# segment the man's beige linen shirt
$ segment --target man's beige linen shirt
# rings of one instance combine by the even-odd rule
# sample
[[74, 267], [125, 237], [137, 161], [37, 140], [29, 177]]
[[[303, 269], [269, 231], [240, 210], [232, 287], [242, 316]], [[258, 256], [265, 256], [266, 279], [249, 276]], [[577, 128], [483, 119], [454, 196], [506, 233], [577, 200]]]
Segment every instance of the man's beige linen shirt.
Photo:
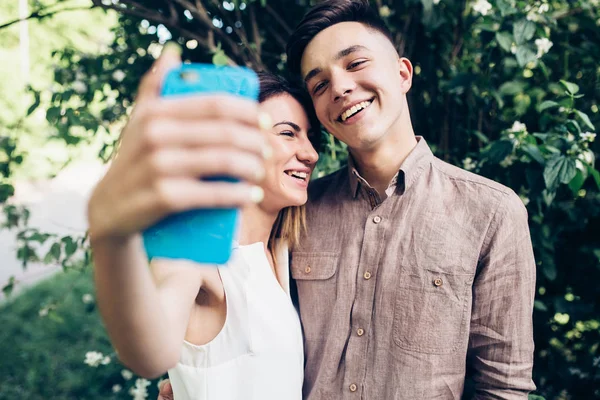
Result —
[[308, 232], [292, 255], [292, 275], [296, 280], [305, 339], [306, 362], [304, 396], [309, 399], [384, 399], [461, 399], [466, 373], [472, 375], [476, 390], [475, 399], [526, 399], [528, 391], [535, 389], [532, 379], [533, 354], [532, 315], [535, 286], [535, 265], [525, 209], [517, 194], [502, 185], [447, 164], [434, 156], [423, 138], [419, 138], [418, 144], [406, 159], [383, 200], [351, 166], [314, 182], [311, 186], [307, 215]]

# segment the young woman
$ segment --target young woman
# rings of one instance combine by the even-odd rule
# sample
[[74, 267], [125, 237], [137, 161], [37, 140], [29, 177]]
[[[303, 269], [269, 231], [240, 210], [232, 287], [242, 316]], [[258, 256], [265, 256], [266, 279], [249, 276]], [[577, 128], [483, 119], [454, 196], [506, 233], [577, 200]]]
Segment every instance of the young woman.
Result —
[[[157, 165], [167, 161], [156, 161], [157, 155], [146, 162], [143, 150], [134, 151], [137, 136], [157, 122], [155, 112], [135, 110], [130, 121], [134, 128], [125, 129], [119, 154], [91, 197], [89, 204], [90, 233], [94, 256], [98, 303], [113, 344], [122, 361], [136, 373], [146, 377], [158, 377], [168, 370], [175, 399], [302, 399], [303, 355], [301, 327], [289, 293], [288, 248], [296, 244], [304, 222], [303, 205], [306, 201], [308, 181], [318, 157], [308, 133], [318, 126], [315, 117], [309, 118], [310, 101], [283, 79], [270, 74], [260, 74], [260, 109], [272, 118], [266, 133], [272, 154], [266, 162], [263, 174], [249, 171], [252, 148], [231, 149], [238, 157], [228, 158], [232, 162], [246, 157], [248, 162], [243, 169], [227, 171], [233, 175], [261, 181], [263, 201], [247, 204], [242, 210], [239, 240], [227, 265], [218, 268], [203, 266], [179, 260], [153, 260], [148, 266], [139, 233], [157, 219], [160, 207], [146, 205], [161, 203], [140, 197], [139, 190], [150, 192], [161, 183], [147, 184], [148, 180], [157, 179]], [[197, 123], [208, 129], [212, 126], [223, 128], [228, 119], [236, 118], [242, 131], [245, 115], [224, 116], [218, 125], [210, 125], [207, 120], [222, 111], [245, 112], [231, 100], [216, 97], [203, 99], [205, 108], [222, 100], [225, 107], [216, 106], [210, 116]], [[180, 189], [178, 194], [160, 193], [178, 201], [192, 192], [181, 189], [184, 181], [195, 181], [202, 171], [188, 166], [187, 170], [195, 173], [162, 185], [174, 190]], [[160, 79], [151, 75], [140, 87], [137, 108], [146, 106], [145, 95], [154, 99]], [[173, 147], [174, 139], [155, 139], [142, 149], [164, 155], [169, 153], [160, 146]], [[212, 146], [210, 134], [203, 143], [194, 145], [203, 148], [202, 156], [222, 150], [224, 146]], [[235, 202], [231, 193], [228, 201], [216, 197], [204, 199], [204, 206], [226, 201]], [[186, 164], [187, 157], [182, 153], [169, 159], [173, 170], [177, 161]], [[193, 145], [182, 138], [174, 147], [188, 151]], [[182, 103], [173, 108], [173, 114], [182, 113]], [[171, 211], [190, 207], [185, 204], [171, 207]], [[154, 90], [142, 87], [154, 80]], [[161, 75], [166, 65], [160, 65], [155, 74]], [[237, 142], [243, 141], [242, 133], [238, 132]]]

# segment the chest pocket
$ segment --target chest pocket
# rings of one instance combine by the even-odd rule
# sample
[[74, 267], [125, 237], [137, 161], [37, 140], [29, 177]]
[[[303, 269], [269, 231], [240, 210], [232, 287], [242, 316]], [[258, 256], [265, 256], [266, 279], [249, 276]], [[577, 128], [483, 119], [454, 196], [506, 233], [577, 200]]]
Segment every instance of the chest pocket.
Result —
[[462, 342], [466, 343], [468, 315], [471, 303], [471, 285], [473, 281], [473, 274], [455, 274], [430, 270], [425, 270], [415, 274], [401, 276], [395, 302], [393, 335], [395, 344], [403, 349], [430, 354], [448, 354], [454, 352]]
[[336, 273], [338, 267], [339, 253], [329, 252], [292, 252], [291, 267], [292, 278], [296, 280], [301, 316], [306, 340], [319, 341], [326, 337], [329, 328], [329, 324], [337, 293], [336, 285], [337, 279]]

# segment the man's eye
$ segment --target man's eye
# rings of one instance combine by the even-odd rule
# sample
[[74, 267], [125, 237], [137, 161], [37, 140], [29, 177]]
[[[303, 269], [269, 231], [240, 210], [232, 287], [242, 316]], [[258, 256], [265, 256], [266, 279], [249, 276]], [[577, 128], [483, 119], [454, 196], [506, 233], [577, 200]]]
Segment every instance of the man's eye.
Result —
[[348, 69], [353, 69], [357, 67], [367, 61], [363, 60], [360, 60], [362, 61], [358, 61], [351, 63], [348, 67]]

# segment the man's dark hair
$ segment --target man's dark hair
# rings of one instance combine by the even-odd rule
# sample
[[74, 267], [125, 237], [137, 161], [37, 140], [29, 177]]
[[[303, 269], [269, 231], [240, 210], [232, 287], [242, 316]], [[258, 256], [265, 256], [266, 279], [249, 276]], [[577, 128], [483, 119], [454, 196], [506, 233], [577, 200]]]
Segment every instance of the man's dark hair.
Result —
[[307, 114], [311, 130], [309, 138], [314, 148], [320, 152], [321, 140], [321, 125], [317, 117], [311, 100], [307, 92], [301, 87], [287, 80], [283, 77], [267, 72], [257, 72], [260, 84], [259, 97], [260, 104], [272, 97], [285, 94], [291, 95], [295, 100], [299, 102]]
[[392, 35], [384, 21], [380, 18], [375, 9], [370, 6], [368, 0], [325, 0], [314, 7], [307, 13], [289, 38], [286, 50], [287, 56], [287, 68], [295, 75], [299, 75], [301, 59], [305, 49], [310, 41], [319, 33], [323, 30], [329, 27], [342, 22], [358, 22], [385, 35], [394, 44]]

